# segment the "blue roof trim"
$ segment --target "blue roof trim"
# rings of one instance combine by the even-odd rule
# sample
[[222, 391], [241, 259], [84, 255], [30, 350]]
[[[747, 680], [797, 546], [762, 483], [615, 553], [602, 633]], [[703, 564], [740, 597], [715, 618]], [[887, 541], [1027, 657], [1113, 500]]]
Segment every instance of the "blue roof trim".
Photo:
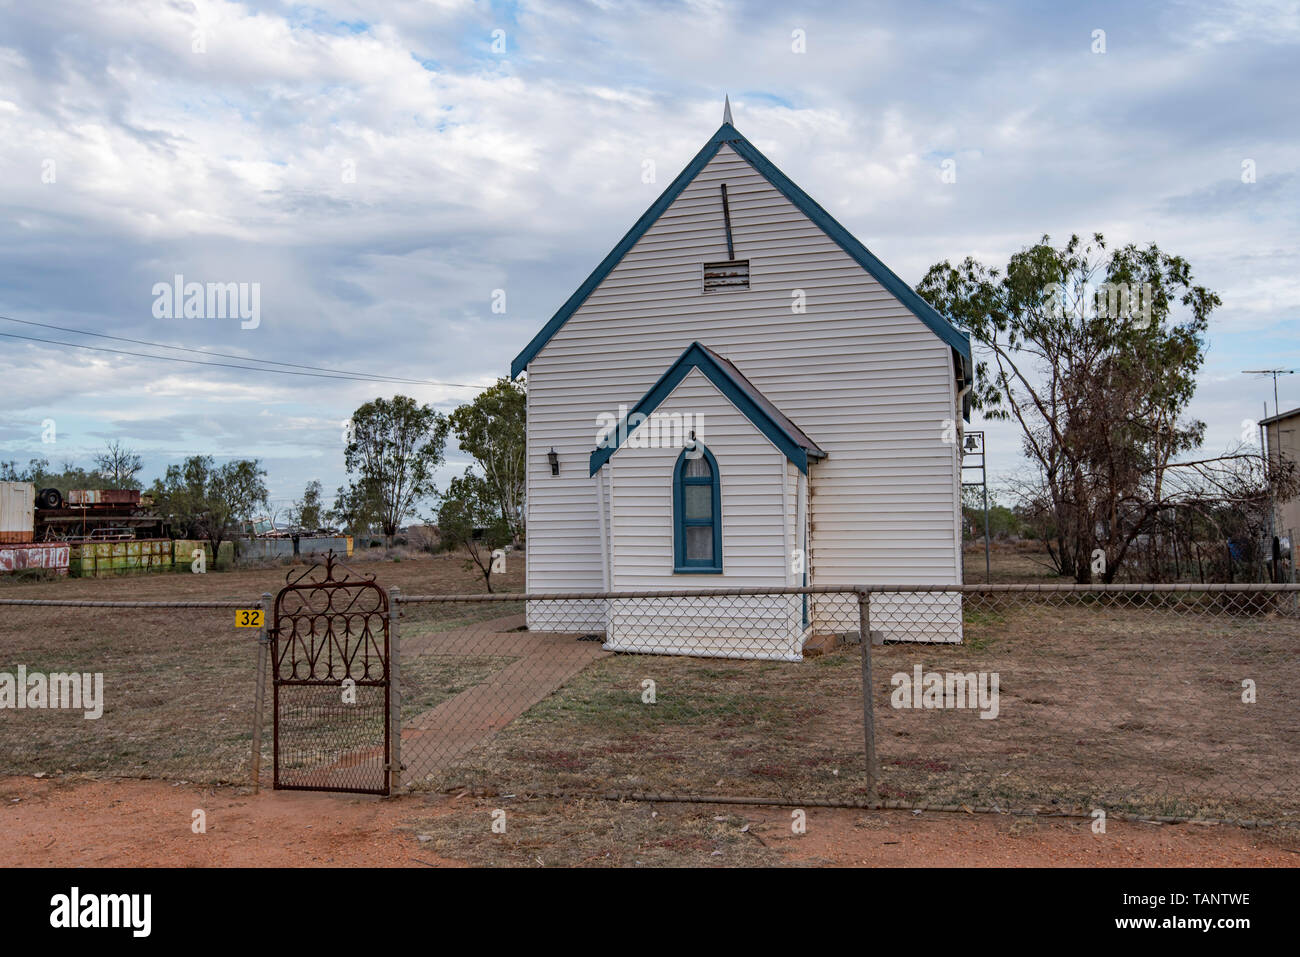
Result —
[[739, 135], [728, 123], [723, 125], [632, 227], [575, 292], [511, 363], [511, 378], [517, 378], [563, 324], [582, 304], [640, 238], [658, 219], [684, 189], [709, 162], [729, 135]]
[[958, 330], [868, 250], [828, 213], [807, 195], [728, 123], [724, 123], [699, 152], [557, 312], [511, 363], [511, 379], [518, 377], [564, 323], [580, 306], [711, 159], [723, 143], [728, 144], [758, 172], [805, 214], [938, 336], [970, 361], [971, 355], [970, 336]]
[[[620, 441], [636, 430], [640, 423], [628, 430], [627, 421], [636, 413], [648, 417], [692, 370], [698, 368], [728, 399], [803, 472], [807, 473], [809, 452], [759, 405], [708, 352], [699, 342], [693, 342], [610, 433], [614, 442], [591, 452], [589, 475], [595, 475], [620, 446]], [[813, 458], [825, 457], [818, 449]]]

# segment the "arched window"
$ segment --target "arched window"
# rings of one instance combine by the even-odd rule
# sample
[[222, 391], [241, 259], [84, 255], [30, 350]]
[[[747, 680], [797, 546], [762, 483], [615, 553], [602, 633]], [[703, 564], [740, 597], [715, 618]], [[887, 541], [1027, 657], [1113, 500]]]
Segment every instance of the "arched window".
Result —
[[674, 518], [675, 572], [700, 573], [718, 573], [722, 572], [720, 479], [716, 461], [707, 448], [697, 442], [682, 451], [677, 461], [674, 474]]

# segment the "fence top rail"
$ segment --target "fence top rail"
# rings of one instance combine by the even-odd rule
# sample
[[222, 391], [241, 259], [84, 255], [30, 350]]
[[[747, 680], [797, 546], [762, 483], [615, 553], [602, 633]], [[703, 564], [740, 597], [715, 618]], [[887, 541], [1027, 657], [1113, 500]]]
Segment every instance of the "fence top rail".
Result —
[[1012, 592], [1043, 592], [1095, 594], [1118, 593], [1241, 593], [1246, 594], [1266, 592], [1285, 593], [1300, 593], [1300, 583], [1220, 583], [1216, 584], [1174, 583], [1077, 584], [1071, 583], [1002, 583], [998, 584], [969, 584], [958, 587], [925, 585], [917, 586], [866, 586], [866, 591], [938, 591], [959, 590], [965, 593]]
[[513, 593], [414, 595], [399, 594], [394, 598], [402, 603], [444, 603], [554, 601], [659, 598], [721, 597], [877, 593], [960, 593], [964, 594], [1021, 593], [1111, 594], [1116, 593], [1300, 593], [1300, 583], [1258, 584], [1202, 584], [1180, 583], [1158, 584], [1056, 584], [1007, 583], [958, 585], [932, 584], [827, 585], [817, 586], [759, 587], [591, 592]]
[[[1027, 593], [1099, 594], [1116, 593], [1227, 593], [1240, 594], [1281, 593], [1300, 594], [1300, 583], [1256, 584], [1237, 583], [1211, 584], [1172, 583], [1168, 584], [1116, 584], [1104, 585], [1005, 583], [960, 585], [924, 584], [839, 585], [587, 592], [515, 593], [420, 595], [395, 594], [393, 599], [405, 603], [454, 603], [668, 598], [719, 597], [878, 593], [960, 593], [964, 594]], [[156, 601], [0, 598], [0, 606], [48, 606], [57, 607], [233, 609], [259, 607], [261, 598], [250, 598], [245, 600]]]
[[478, 594], [412, 595], [400, 594], [401, 603], [490, 602], [540, 601], [680, 597], [712, 597], [823, 594], [855, 594], [860, 589], [853, 585], [824, 585], [816, 586], [735, 587], [711, 589], [681, 589], [604, 592], [500, 593]]
[[43, 606], [109, 608], [202, 608], [213, 609], [232, 608], [236, 609], [260, 607], [261, 598], [242, 601], [237, 600], [155, 601], [107, 601], [64, 599], [20, 599], [0, 598], [0, 606]]

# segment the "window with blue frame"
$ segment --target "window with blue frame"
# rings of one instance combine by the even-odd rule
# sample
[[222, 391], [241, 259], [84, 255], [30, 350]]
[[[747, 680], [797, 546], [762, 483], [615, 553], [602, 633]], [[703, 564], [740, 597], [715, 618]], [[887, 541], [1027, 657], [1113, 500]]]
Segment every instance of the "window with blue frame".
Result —
[[720, 573], [722, 569], [721, 538], [720, 478], [715, 457], [702, 445], [697, 442], [682, 451], [677, 461], [674, 474], [674, 512], [675, 572], [696, 573]]

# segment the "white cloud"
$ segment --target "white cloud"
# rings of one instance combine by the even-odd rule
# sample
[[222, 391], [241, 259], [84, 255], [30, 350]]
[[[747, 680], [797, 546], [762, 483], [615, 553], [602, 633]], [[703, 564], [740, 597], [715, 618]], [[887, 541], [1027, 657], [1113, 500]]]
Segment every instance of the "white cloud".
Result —
[[[797, 11], [766, 4], [526, 2], [511, 8], [460, 2], [174, 3], [83, 1], [8, 7], [0, 54], [0, 238], [0, 314], [219, 351], [453, 382], [490, 382], [718, 125], [723, 93], [730, 93], [738, 127], [903, 276], [915, 282], [932, 262], [972, 254], [995, 264], [1040, 235], [1102, 230], [1114, 241], [1153, 241], [1186, 257], [1226, 302], [1211, 332], [1214, 361], [1241, 368], [1266, 333], [1271, 360], [1296, 364], [1299, 135], [1279, 118], [1296, 113], [1299, 32], [1293, 5], [1099, 5], [1094, 16], [1108, 31], [1108, 53], [1097, 57], [1075, 16], [1037, 6], [966, 4], [926, 17], [907, 4], [860, 8], [815, 3]], [[201, 418], [209, 415], [224, 449], [294, 447], [272, 480], [296, 492], [309, 477], [337, 486], [342, 458], [326, 424], [386, 387], [181, 366], [3, 341], [0, 364], [15, 415], [98, 418], [100, 430], [178, 450], [203, 441]], [[255, 333], [213, 323], [160, 323], [149, 316], [150, 286], [179, 272], [198, 281], [259, 281], [265, 321]], [[1208, 384], [1195, 412], [1225, 432], [1240, 409]], [[449, 408], [466, 390], [411, 386], [411, 394]], [[23, 457], [32, 449], [22, 432], [0, 434], [0, 457]], [[1237, 178], [1242, 157], [1258, 160], [1260, 190], [1244, 192]], [[186, 440], [168, 443], [148, 425], [175, 415]], [[1018, 453], [1014, 436], [991, 433], [990, 449], [1008, 461]], [[939, 183], [939, 157], [957, 159], [958, 183]], [[494, 57], [488, 45], [493, 28], [507, 30], [507, 55]], [[494, 288], [509, 293], [505, 317], [487, 309]], [[658, 184], [639, 181], [645, 158], [658, 164]], [[805, 30], [808, 53], [791, 52], [793, 29]], [[44, 160], [55, 161], [56, 182], [41, 183]], [[205, 53], [193, 52], [194, 28], [202, 25]]]

